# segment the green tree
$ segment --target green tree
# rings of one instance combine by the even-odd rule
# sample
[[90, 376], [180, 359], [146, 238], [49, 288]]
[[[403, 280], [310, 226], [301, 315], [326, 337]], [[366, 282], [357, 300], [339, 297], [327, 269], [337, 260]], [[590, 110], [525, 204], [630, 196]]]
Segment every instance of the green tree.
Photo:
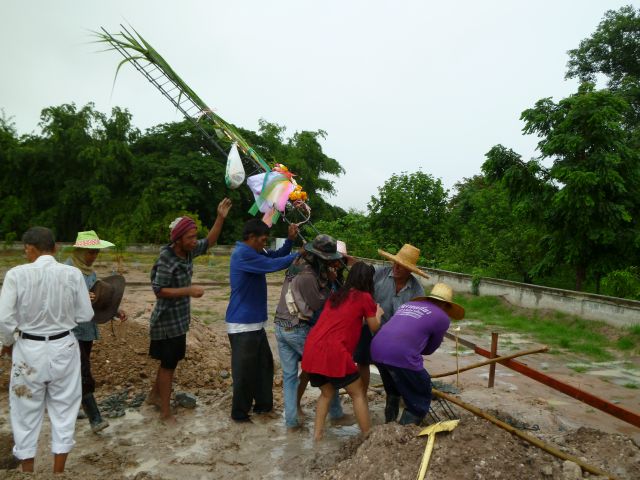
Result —
[[622, 7], [619, 11], [611, 10], [606, 12], [603, 19], [593, 34], [588, 38], [581, 41], [579, 47], [568, 52], [569, 56], [566, 78], [577, 78], [584, 82], [595, 83], [599, 74], [606, 76], [608, 80], [608, 86], [613, 89], [621, 88], [626, 81], [640, 79], [640, 10], [636, 11], [632, 5]]
[[[344, 215], [332, 220], [321, 220], [315, 224], [318, 231], [330, 235], [339, 240], [345, 242], [349, 254], [355, 256], [367, 258], [378, 258], [377, 250], [379, 247], [377, 239], [371, 235], [372, 228], [370, 219], [365, 213], [355, 210], [351, 210]], [[316, 232], [307, 227], [304, 232], [308, 239], [314, 238]]]
[[447, 234], [440, 244], [437, 251], [438, 266], [445, 269], [526, 282], [533, 282], [532, 269], [540, 259], [539, 242], [543, 232], [510, 202], [507, 189], [500, 182], [489, 182], [484, 176], [478, 175], [455, 184], [456, 193], [448, 203], [447, 226]]
[[595, 83], [601, 77], [605, 77], [608, 88], [624, 97], [631, 107], [626, 114], [627, 120], [627, 128], [636, 132], [633, 138], [633, 143], [636, 148], [640, 147], [640, 135], [637, 131], [640, 124], [640, 9], [636, 10], [632, 5], [622, 7], [618, 11], [612, 10], [606, 12], [603, 19], [591, 36], [581, 41], [579, 47], [568, 52], [569, 56], [566, 78], [576, 78], [583, 82]]
[[[535, 107], [524, 111], [521, 118], [525, 121], [524, 133], [541, 136], [538, 146], [541, 156], [526, 164], [501, 146], [495, 147], [488, 154], [482, 169], [488, 177], [502, 180], [515, 201], [533, 217], [537, 217], [548, 233], [543, 239], [545, 256], [538, 266], [539, 270], [550, 269], [559, 262], [565, 262], [575, 269], [576, 289], [581, 290], [589, 268], [596, 272], [605, 272], [624, 262], [624, 254], [632, 244], [638, 246], [638, 193], [640, 189], [640, 157], [637, 150], [630, 146], [630, 134], [626, 128], [626, 117], [631, 106], [622, 97], [608, 90], [596, 90], [593, 84], [582, 84], [577, 93], [556, 103], [549, 98], [538, 101]], [[542, 163], [546, 158], [554, 162], [550, 168], [545, 168]]]
[[368, 206], [371, 225], [381, 247], [391, 250], [398, 250], [404, 243], [409, 243], [420, 248], [423, 256], [432, 255], [436, 245], [444, 233], [443, 228], [445, 220], [447, 192], [444, 188], [440, 179], [435, 179], [429, 174], [419, 171], [410, 174], [403, 172], [399, 174], [394, 174], [383, 186], [378, 188], [378, 196], [372, 196]]

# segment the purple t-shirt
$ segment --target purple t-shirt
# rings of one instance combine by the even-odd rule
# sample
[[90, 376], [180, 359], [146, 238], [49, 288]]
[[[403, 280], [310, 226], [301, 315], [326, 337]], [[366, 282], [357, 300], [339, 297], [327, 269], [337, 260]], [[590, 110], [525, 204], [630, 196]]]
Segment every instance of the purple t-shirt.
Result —
[[374, 362], [417, 371], [424, 369], [422, 355], [428, 355], [432, 353], [439, 347], [450, 324], [450, 319], [444, 311], [433, 303], [426, 301], [411, 301], [402, 305], [388, 322], [384, 324], [374, 337], [371, 344], [371, 355]]

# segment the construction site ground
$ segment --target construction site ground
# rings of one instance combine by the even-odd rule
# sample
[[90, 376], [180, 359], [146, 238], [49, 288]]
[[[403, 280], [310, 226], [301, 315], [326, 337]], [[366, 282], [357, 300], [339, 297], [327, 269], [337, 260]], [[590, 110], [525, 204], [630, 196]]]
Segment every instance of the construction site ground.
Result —
[[[313, 442], [313, 418], [318, 389], [308, 388], [303, 401], [306, 418], [302, 431], [287, 433], [282, 416], [282, 384], [272, 323], [267, 328], [276, 365], [274, 414], [252, 416], [252, 423], [236, 424], [229, 418], [231, 399], [230, 351], [223, 318], [229, 298], [227, 259], [211, 258], [197, 263], [193, 284], [206, 283], [204, 297], [192, 300], [193, 319], [188, 337], [187, 357], [177, 368], [174, 391], [195, 394], [198, 405], [192, 409], [176, 407], [178, 425], [172, 428], [159, 422], [156, 408], [141, 402], [155, 375], [157, 363], [148, 357], [148, 320], [155, 301], [147, 282], [152, 256], [117, 264], [102, 259], [96, 266], [100, 277], [120, 268], [129, 282], [123, 303], [130, 320], [101, 326], [101, 339], [94, 345], [93, 368], [97, 383], [96, 396], [111, 426], [99, 434], [93, 434], [86, 419], [77, 420], [76, 445], [69, 457], [66, 474], [54, 478], [127, 479], [233, 479], [257, 478], [280, 479], [324, 478], [337, 479], [408, 479], [416, 476], [426, 441], [417, 426], [384, 425], [384, 393], [380, 387], [369, 390], [369, 405], [374, 425], [370, 435], [364, 440], [354, 422], [338, 425], [328, 424], [324, 440]], [[620, 479], [640, 479], [640, 429], [499, 365], [494, 389], [487, 388], [489, 366], [461, 373], [457, 384], [455, 375], [440, 380], [459, 391], [456, 396], [601, 469]], [[568, 479], [598, 478], [554, 457], [490, 423], [454, 406], [461, 423], [453, 432], [438, 434], [427, 475], [428, 479]], [[631, 355], [603, 365], [593, 365], [581, 374], [571, 367], [577, 363], [590, 364], [586, 359], [560, 353], [543, 353], [520, 358], [521, 362], [635, 412], [640, 412], [640, 390], [627, 387], [640, 381], [639, 358]], [[20, 473], [11, 453], [12, 441], [8, 402], [10, 359], [0, 359], [0, 478], [15, 479], [35, 477]], [[455, 343], [447, 339], [435, 354], [426, 358], [425, 365], [432, 374], [455, 369]], [[45, 421], [40, 438], [35, 478], [48, 478], [51, 466], [49, 422]], [[498, 352], [507, 354], [536, 347], [535, 343], [516, 332], [502, 333]], [[283, 274], [271, 274], [269, 278], [269, 311], [274, 311]], [[488, 349], [491, 340], [465, 331], [463, 322], [463, 337]], [[466, 350], [460, 351], [460, 367], [484, 359]], [[348, 397], [343, 397], [345, 412], [353, 413]], [[3, 272], [11, 265], [3, 262]]]

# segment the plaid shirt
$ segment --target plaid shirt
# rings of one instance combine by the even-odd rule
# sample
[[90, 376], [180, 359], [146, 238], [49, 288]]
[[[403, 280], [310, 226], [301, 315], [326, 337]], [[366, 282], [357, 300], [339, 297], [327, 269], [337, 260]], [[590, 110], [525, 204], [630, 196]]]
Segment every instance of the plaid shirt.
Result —
[[[151, 271], [151, 279], [153, 291], [157, 296], [162, 288], [181, 288], [190, 286], [193, 272], [193, 258], [206, 253], [209, 241], [205, 238], [198, 241], [195, 249], [184, 258], [179, 257], [169, 245], [162, 247], [159, 257]], [[184, 296], [176, 298], [163, 298], [157, 297], [157, 301], [150, 318], [150, 334], [151, 340], [159, 340], [176, 337], [185, 334], [189, 330], [190, 318], [190, 296]]]

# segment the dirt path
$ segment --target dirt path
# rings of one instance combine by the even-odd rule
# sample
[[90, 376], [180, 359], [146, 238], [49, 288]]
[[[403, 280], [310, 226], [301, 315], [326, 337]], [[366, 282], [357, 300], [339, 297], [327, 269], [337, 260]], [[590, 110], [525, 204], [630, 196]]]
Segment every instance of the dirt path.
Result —
[[[102, 340], [95, 345], [93, 363], [98, 384], [97, 397], [106, 413], [120, 416], [110, 418], [111, 426], [99, 435], [91, 434], [87, 420], [78, 420], [76, 446], [68, 460], [68, 474], [60, 478], [193, 479], [269, 478], [276, 479], [321, 478], [405, 479], [415, 477], [426, 440], [416, 437], [419, 428], [383, 424], [384, 395], [370, 391], [370, 406], [375, 426], [369, 438], [362, 442], [356, 426], [329, 426], [325, 440], [317, 444], [312, 441], [312, 417], [318, 390], [308, 390], [303, 401], [309, 417], [302, 432], [287, 433], [283, 423], [281, 377], [277, 369], [275, 385], [276, 414], [269, 416], [255, 416], [252, 424], [236, 424], [230, 420], [230, 354], [223, 319], [228, 297], [228, 287], [207, 287], [205, 297], [193, 301], [194, 320], [188, 338], [188, 357], [177, 369], [175, 390], [197, 395], [196, 409], [177, 408], [178, 426], [174, 429], [158, 423], [155, 407], [137, 404], [150, 387], [157, 365], [147, 357], [148, 339], [148, 319], [154, 300], [148, 287], [127, 288], [124, 304], [131, 318], [127, 324], [102, 327]], [[498, 365], [495, 389], [486, 389], [487, 367], [460, 374], [460, 399], [538, 429], [533, 434], [623, 479], [640, 479], [640, 430]], [[454, 432], [437, 438], [428, 479], [471, 478], [583, 478], [571, 473], [571, 467], [492, 425], [457, 409], [462, 422]], [[611, 376], [577, 373], [566, 366], [572, 359], [547, 354], [528, 357], [523, 361], [549, 374], [640, 412], [640, 397], [637, 392], [616, 384]], [[0, 478], [29, 478], [12, 469], [11, 440], [7, 401], [9, 361], [0, 358]], [[432, 374], [455, 368], [454, 344], [446, 340], [441, 349], [425, 362]], [[45, 423], [40, 439], [36, 478], [46, 478], [52, 462], [49, 455], [49, 425]], [[515, 338], [505, 348], [529, 349], [530, 341]], [[277, 287], [270, 287], [269, 309], [273, 312], [279, 291]], [[462, 356], [461, 364], [479, 361], [479, 356]], [[489, 340], [466, 335], [469, 339], [486, 346]], [[270, 342], [277, 362], [277, 346], [270, 330]], [[136, 270], [132, 277], [143, 279], [144, 272]], [[345, 400], [345, 411], [352, 412], [350, 403]], [[444, 380], [455, 384], [455, 376]]]

